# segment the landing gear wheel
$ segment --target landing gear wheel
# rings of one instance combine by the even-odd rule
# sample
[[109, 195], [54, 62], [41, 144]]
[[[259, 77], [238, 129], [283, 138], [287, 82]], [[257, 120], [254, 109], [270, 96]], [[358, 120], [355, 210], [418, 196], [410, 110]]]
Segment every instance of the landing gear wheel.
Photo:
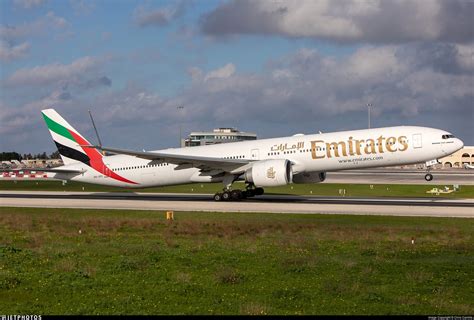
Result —
[[231, 196], [229, 191], [226, 191], [222, 193], [222, 198], [225, 202], [226, 201], [230, 200]]
[[240, 190], [233, 190], [230, 192], [230, 196], [231, 200], [235, 200], [234, 201], [242, 199], [242, 191]]
[[433, 180], [433, 175], [428, 173], [428, 174], [425, 175], [425, 179], [426, 181], [430, 181]]
[[264, 189], [262, 188], [256, 188], [254, 191], [255, 195], [263, 195], [264, 193]]
[[214, 198], [215, 201], [221, 201], [222, 199], [222, 194], [220, 193], [216, 193], [213, 198]]

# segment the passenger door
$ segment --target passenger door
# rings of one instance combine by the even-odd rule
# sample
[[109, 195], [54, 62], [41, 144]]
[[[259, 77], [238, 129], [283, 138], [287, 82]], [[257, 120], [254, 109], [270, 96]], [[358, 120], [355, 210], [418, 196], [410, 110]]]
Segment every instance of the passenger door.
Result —
[[413, 134], [413, 140], [412, 138], [413, 144], [413, 148], [422, 148], [422, 134], [420, 133], [416, 134]]
[[259, 160], [259, 149], [252, 149], [251, 152], [251, 160]]

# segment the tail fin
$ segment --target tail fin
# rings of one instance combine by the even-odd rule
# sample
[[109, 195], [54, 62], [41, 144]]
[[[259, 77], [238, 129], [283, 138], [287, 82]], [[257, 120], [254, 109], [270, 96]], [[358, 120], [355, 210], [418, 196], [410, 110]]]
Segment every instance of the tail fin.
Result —
[[62, 117], [53, 109], [42, 110], [43, 117], [65, 165], [81, 162], [91, 166], [91, 159], [102, 157], [102, 155], [95, 149], [81, 147], [81, 145], [90, 145], [90, 143]]

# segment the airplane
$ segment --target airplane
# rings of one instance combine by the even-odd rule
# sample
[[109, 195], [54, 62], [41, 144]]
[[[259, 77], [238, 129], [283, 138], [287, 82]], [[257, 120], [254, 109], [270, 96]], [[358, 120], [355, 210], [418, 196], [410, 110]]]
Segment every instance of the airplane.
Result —
[[[327, 172], [354, 169], [404, 165], [425, 162], [427, 166], [426, 181], [434, 179], [430, 171], [431, 166], [438, 163], [437, 159], [450, 155], [463, 147], [463, 142], [450, 133], [439, 129], [415, 126], [401, 126], [305, 135], [301, 134], [285, 137], [181, 148], [174, 148], [152, 151], [134, 151], [93, 145], [87, 140], [53, 109], [44, 109], [42, 114], [63, 161], [63, 166], [50, 169], [41, 169], [51, 178], [127, 188], [142, 188], [193, 183], [221, 182], [224, 186], [222, 192], [217, 192], [213, 197], [215, 201], [238, 200], [264, 194], [264, 187], [280, 186], [292, 183], [319, 183], [325, 180]], [[232, 184], [238, 180], [246, 182], [245, 190], [233, 189]]]

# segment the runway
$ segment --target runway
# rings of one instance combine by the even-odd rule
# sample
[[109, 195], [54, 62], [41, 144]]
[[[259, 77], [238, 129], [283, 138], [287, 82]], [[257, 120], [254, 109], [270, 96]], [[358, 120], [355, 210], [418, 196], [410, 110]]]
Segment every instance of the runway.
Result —
[[211, 199], [211, 195], [197, 194], [168, 194], [146, 193], [109, 193], [67, 192], [1, 191], [0, 196], [0, 206], [7, 207], [79, 208], [98, 209], [162, 210], [189, 211], [240, 212], [262, 212], [285, 213], [318, 214], [384, 215], [405, 216], [458, 217], [474, 218], [474, 199], [407, 198], [354, 198], [281, 195], [266, 195], [238, 202], [215, 202]]

